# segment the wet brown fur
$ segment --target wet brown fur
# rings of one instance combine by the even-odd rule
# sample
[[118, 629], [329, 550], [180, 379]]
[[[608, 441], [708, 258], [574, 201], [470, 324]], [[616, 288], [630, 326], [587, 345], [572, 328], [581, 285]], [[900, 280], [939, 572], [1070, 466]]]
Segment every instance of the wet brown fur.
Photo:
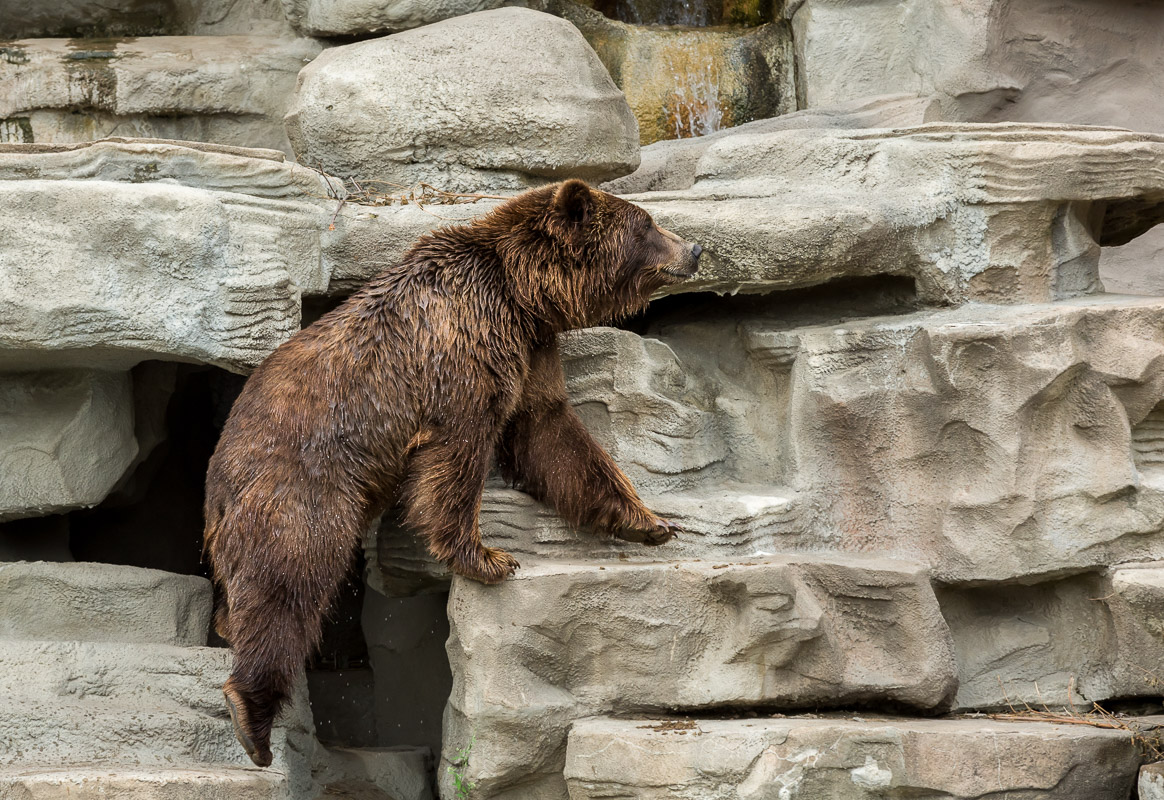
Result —
[[446, 228], [421, 237], [399, 265], [381, 273], [336, 309], [283, 344], [252, 374], [233, 408], [209, 467], [205, 507], [207, 552], [225, 599], [214, 622], [236, 653], [232, 674], [224, 688], [240, 738], [258, 765], [270, 764], [270, 728], [306, 658], [319, 642], [321, 624], [369, 523], [392, 504], [401, 504], [407, 524], [424, 536], [431, 554], [461, 575], [489, 583], [503, 581], [518, 565], [510, 554], [481, 544], [478, 519], [483, 483], [492, 464], [576, 525], [649, 544], [662, 544], [678, 530], [645, 508], [625, 475], [585, 430], [567, 399], [555, 335], [561, 331], [603, 323], [641, 309], [656, 289], [694, 274], [699, 249], [654, 225], [646, 211], [575, 180], [519, 195], [469, 225]]

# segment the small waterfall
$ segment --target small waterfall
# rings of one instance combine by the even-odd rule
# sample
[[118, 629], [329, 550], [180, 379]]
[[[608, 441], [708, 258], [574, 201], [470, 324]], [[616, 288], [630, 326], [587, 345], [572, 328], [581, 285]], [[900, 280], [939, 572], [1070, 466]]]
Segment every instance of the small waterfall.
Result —
[[716, 16], [706, 0], [596, 0], [594, 7], [610, 18], [636, 25], [668, 25], [702, 27], [718, 23]]
[[724, 116], [720, 95], [720, 73], [716, 57], [719, 53], [712, 53], [706, 43], [694, 38], [682, 37], [675, 46], [665, 51], [666, 70], [673, 76], [675, 90], [666, 102], [665, 111], [669, 126], [674, 132], [674, 138], [691, 138], [705, 135], [721, 129]]

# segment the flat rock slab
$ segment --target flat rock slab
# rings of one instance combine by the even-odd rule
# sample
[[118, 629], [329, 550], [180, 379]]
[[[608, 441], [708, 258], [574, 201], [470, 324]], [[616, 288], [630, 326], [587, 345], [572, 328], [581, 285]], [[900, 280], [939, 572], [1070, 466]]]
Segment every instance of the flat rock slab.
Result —
[[328, 200], [329, 185], [319, 174], [286, 162], [278, 152], [148, 140], [119, 140], [80, 145], [0, 145], [0, 237], [6, 244], [0, 255], [0, 369], [76, 366], [124, 370], [147, 358], [201, 362], [246, 372], [300, 327], [300, 293], [328, 285], [323, 251], [336, 201]]
[[475, 192], [497, 189], [521, 189], [569, 176], [598, 181], [629, 173], [638, 165], [638, 130], [633, 114], [597, 56], [573, 24], [551, 15], [520, 8], [504, 8], [470, 14], [391, 36], [328, 49], [301, 72], [287, 126], [298, 159], [344, 177], [392, 182], [408, 187], [422, 180], [445, 190]]
[[229, 676], [232, 662], [231, 650], [219, 647], [193, 647], [134, 642], [38, 641], [2, 638], [0, 642], [0, 692], [5, 696], [48, 702], [96, 697], [162, 707], [168, 706], [188, 708], [220, 716], [224, 709], [221, 687]]
[[577, 722], [570, 732], [565, 772], [571, 800], [623, 797], [694, 800], [819, 800], [862, 800], [887, 797], [921, 797], [948, 800], [1004, 800], [1008, 798], [1044, 798], [1048, 800], [1125, 800], [1135, 782], [1140, 760], [1131, 732], [1079, 725], [995, 721], [984, 719], [924, 720], [866, 718], [861, 720], [788, 718], [735, 720], [596, 719]]
[[1164, 137], [1118, 130], [1057, 125], [959, 125], [935, 123], [896, 130], [837, 131], [797, 130], [727, 136], [713, 143], [698, 160], [695, 184], [688, 190], [628, 195], [652, 213], [660, 224], [705, 247], [699, 275], [680, 290], [763, 292], [810, 285], [845, 276], [887, 274], [910, 276], [924, 299], [948, 304], [976, 300], [1005, 303], [1043, 301], [1098, 291], [1099, 245], [1123, 244], [1154, 226], [1164, 216]]
[[0, 562], [0, 640], [6, 639], [152, 643], [186, 646], [206, 644], [212, 600], [210, 583], [204, 578], [120, 565], [90, 563]]
[[905, 563], [873, 559], [765, 558], [738, 564], [680, 563], [534, 566], [495, 587], [455, 578], [449, 602], [451, 635], [447, 646], [455, 682], [444, 717], [443, 763], [438, 772], [445, 796], [452, 796], [450, 767], [468, 747], [472, 752], [462, 770], [479, 797], [560, 797], [566, 794], [561, 775], [567, 730], [574, 720], [593, 715], [658, 709], [691, 711], [715, 709], [893, 703], [931, 711], [947, 705], [956, 685], [949, 635], [924, 571]]
[[131, 381], [127, 372], [72, 371], [5, 373], [0, 381], [0, 521], [45, 515], [95, 505], [103, 500], [133, 461], [139, 449], [135, 438]]
[[[525, 567], [542, 562], [654, 562], [660, 559], [728, 561], [762, 557], [780, 552], [784, 536], [802, 531], [801, 515], [805, 512], [796, 494], [776, 486], [721, 486], [714, 492], [677, 492], [661, 494], [640, 493], [650, 509], [681, 526], [684, 533], [658, 549], [577, 529], [562, 519], [555, 511], [521, 491], [495, 486], [485, 489], [480, 512], [480, 527], [485, 543], [514, 553]], [[421, 537], [388, 518], [373, 531], [366, 542], [371, 585], [386, 596], [405, 596], [433, 591], [446, 591], [452, 574], [429, 554]]]
[[129, 798], [136, 800], [282, 800], [286, 795], [286, 783], [283, 775], [272, 771], [238, 766], [216, 766], [191, 764], [187, 766], [144, 767], [139, 765], [92, 767], [23, 768], [0, 770], [0, 798], [19, 800], [103, 800]]
[[1139, 800], [1164, 800], [1164, 761], [1143, 766], [1140, 771], [1137, 786]]
[[291, 101], [298, 72], [324, 48], [313, 39], [252, 36], [152, 36], [120, 39], [28, 39], [5, 43], [0, 61], [0, 118], [11, 133], [0, 141], [51, 142], [81, 142], [109, 136], [140, 136], [207, 141], [250, 147], [268, 147], [291, 153], [282, 119]]

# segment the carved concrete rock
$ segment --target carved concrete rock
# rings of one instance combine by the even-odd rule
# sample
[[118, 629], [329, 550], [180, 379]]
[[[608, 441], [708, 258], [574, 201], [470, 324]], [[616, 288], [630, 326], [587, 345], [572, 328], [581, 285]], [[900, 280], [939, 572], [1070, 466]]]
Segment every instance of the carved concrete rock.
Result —
[[960, 681], [956, 706], [967, 709], [1005, 709], [1009, 706], [1087, 707], [1088, 703], [1117, 698], [1159, 696], [1160, 664], [1164, 662], [1164, 563], [1147, 563], [1031, 584], [938, 589], [938, 596], [954, 639]]
[[297, 30], [312, 36], [348, 36], [382, 32], [396, 32], [418, 27], [465, 14], [496, 8], [506, 3], [501, 0], [281, 0], [287, 18]]
[[211, 586], [205, 578], [110, 564], [82, 563], [11, 562], [0, 565], [0, 639], [15, 639], [90, 642], [114, 641], [197, 646], [206, 644], [211, 608]]
[[1035, 797], [1057, 800], [1124, 800], [1135, 782], [1140, 761], [1131, 731], [1098, 729], [1083, 725], [967, 719], [931, 721], [863, 716], [859, 719], [799, 718], [727, 720], [596, 719], [577, 722], [570, 732], [565, 771], [571, 800], [623, 797], [650, 799], [715, 800], [728, 797], [743, 800], [870, 800], [887, 797], [922, 797], [946, 800], [976, 800], [980, 798]]
[[328, 224], [337, 202], [327, 199], [329, 185], [318, 174], [285, 162], [278, 152], [157, 141], [107, 141], [84, 145], [0, 145], [0, 238], [6, 243], [0, 254], [0, 367], [13, 370], [76, 367], [124, 370], [150, 357], [207, 363], [246, 372], [300, 327], [300, 292], [326, 287]]
[[[728, 560], [771, 553], [835, 551], [874, 552], [926, 563], [943, 583], [1007, 581], [1083, 571], [1131, 561], [1164, 559], [1164, 380], [1157, 368], [1164, 356], [1164, 301], [1105, 296], [1032, 306], [969, 305], [956, 309], [857, 319], [841, 324], [807, 324], [787, 307], [762, 305], [694, 319], [684, 310], [660, 317], [646, 335], [595, 328], [562, 339], [568, 390], [586, 425], [629, 474], [652, 509], [683, 524], [688, 533], [658, 551], [573, 530], [528, 496], [496, 485], [487, 491], [481, 514], [484, 541], [519, 553], [521, 561], [695, 558]], [[374, 541], [385, 591], [395, 593], [430, 586], [445, 573], [424, 556], [416, 537], [389, 524]]]
[[130, 376], [123, 372], [72, 371], [4, 374], [0, 380], [0, 521], [45, 515], [101, 503], [139, 452], [134, 434], [133, 403]]
[[911, 127], [942, 119], [935, 98], [904, 94], [893, 94], [872, 98], [866, 98], [821, 108], [804, 109], [742, 124], [697, 137], [657, 141], [642, 148], [640, 166], [632, 174], [603, 183], [601, 189], [617, 194], [630, 194], [651, 191], [688, 189], [695, 183], [699, 160], [714, 142], [737, 135], [808, 129], [858, 129]]
[[1164, 216], [1159, 200], [1164, 191], [1164, 137], [1116, 130], [1011, 124], [987, 127], [936, 123], [891, 131], [798, 131], [726, 136], [712, 144], [698, 161], [696, 182], [690, 189], [628, 195], [654, 214], [656, 221], [704, 247], [700, 274], [678, 289], [757, 292], [818, 284], [837, 277], [884, 274], [909, 276], [917, 282], [919, 296], [930, 302], [1038, 302], [1099, 291], [1099, 245], [1120, 245], [1145, 232]]
[[407, 186], [423, 180], [443, 189], [477, 192], [489, 189], [519, 189], [570, 176], [600, 181], [631, 172], [638, 164], [638, 130], [632, 113], [594, 52], [572, 24], [553, 16], [518, 7], [479, 12], [387, 37], [329, 49], [301, 72], [294, 105], [287, 117], [288, 131], [299, 160], [340, 176], [393, 182]]
[[[955, 688], [950, 639], [925, 573], [905, 563], [873, 559], [791, 557], [727, 564], [703, 562], [591, 565], [542, 565], [518, 571], [515, 578], [494, 587], [456, 578], [449, 603], [451, 635], [447, 645], [455, 683], [445, 712], [441, 780], [445, 796], [452, 796], [448, 766], [456, 764], [479, 797], [565, 797], [562, 773], [568, 727], [581, 717], [649, 709], [691, 711], [738, 708], [897, 703], [927, 711], [943, 708]], [[466, 764], [459, 755], [471, 747]]]
[[249, 147], [267, 147], [291, 153], [282, 119], [289, 106], [299, 70], [323, 49], [312, 39], [251, 36], [152, 36], [120, 39], [31, 39], [4, 43], [0, 67], [0, 142], [83, 142], [109, 136], [183, 139]]

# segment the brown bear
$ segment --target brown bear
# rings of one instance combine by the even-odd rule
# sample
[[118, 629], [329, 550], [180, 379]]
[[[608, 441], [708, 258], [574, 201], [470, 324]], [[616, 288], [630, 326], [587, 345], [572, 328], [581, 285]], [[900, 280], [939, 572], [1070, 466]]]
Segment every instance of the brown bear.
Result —
[[482, 491], [491, 464], [574, 524], [652, 546], [667, 542], [679, 529], [646, 509], [624, 474], [585, 430], [567, 399], [556, 337], [561, 331], [604, 323], [644, 308], [654, 291], [694, 275], [701, 248], [655, 225], [647, 211], [574, 180], [517, 195], [470, 224], [440, 229], [420, 238], [399, 264], [376, 276], [341, 305], [283, 343], [252, 373], [233, 407], [208, 468], [205, 507], [205, 545], [223, 599], [214, 624], [235, 651], [233, 671], [223, 689], [238, 738], [256, 765], [269, 766], [271, 726], [305, 660], [318, 643], [322, 620], [351, 567], [361, 537], [375, 516], [398, 503], [406, 524], [423, 535], [432, 555], [460, 575], [488, 583], [501, 582], [520, 565], [509, 553], [482, 545], [477, 524]]

